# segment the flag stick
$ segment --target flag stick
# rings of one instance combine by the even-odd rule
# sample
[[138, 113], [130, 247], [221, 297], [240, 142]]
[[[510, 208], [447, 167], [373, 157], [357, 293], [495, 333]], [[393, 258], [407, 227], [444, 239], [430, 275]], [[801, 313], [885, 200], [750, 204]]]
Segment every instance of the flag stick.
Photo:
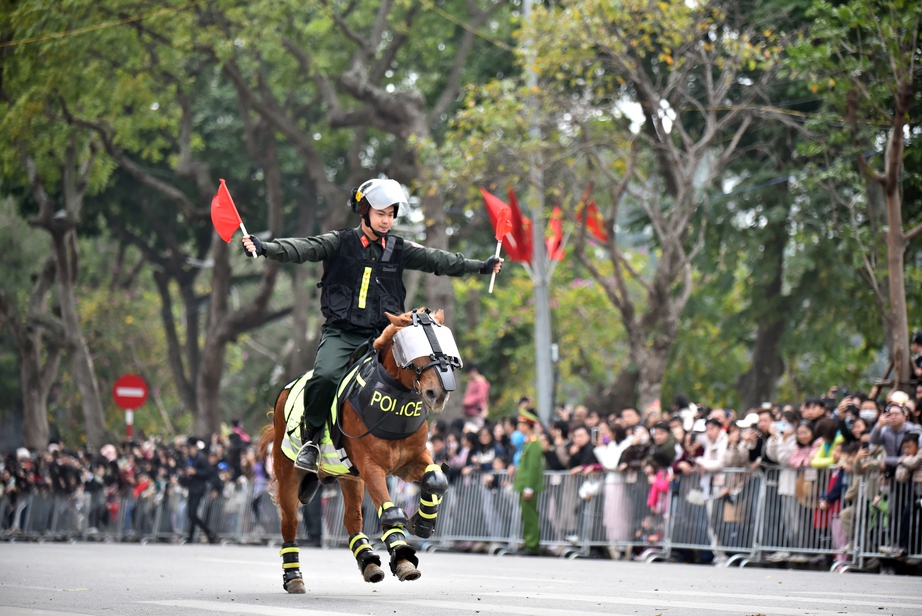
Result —
[[[491, 275], [491, 278], [488, 292], [492, 294], [496, 274], [495, 269]], [[498, 258], [500, 254], [502, 243], [501, 239], [497, 244], [495, 255]]]
[[[244, 236], [248, 236], [249, 235], [247, 231], [243, 222], [241, 221], [239, 228], [240, 228], [244, 235]], [[254, 249], [249, 253], [252, 257], [253, 258], [257, 258], [256, 250], [254, 245]]]

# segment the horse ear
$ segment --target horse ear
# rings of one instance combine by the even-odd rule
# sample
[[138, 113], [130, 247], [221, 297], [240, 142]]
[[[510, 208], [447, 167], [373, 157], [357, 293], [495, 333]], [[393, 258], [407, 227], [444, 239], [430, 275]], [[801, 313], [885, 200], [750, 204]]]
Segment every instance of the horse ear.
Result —
[[439, 323], [444, 325], [444, 310], [440, 309], [432, 315], [434, 319], [438, 321]]
[[402, 316], [397, 316], [392, 314], [388, 312], [385, 312], [385, 316], [387, 317], [391, 324], [395, 326], [399, 326], [403, 325], [403, 320]]

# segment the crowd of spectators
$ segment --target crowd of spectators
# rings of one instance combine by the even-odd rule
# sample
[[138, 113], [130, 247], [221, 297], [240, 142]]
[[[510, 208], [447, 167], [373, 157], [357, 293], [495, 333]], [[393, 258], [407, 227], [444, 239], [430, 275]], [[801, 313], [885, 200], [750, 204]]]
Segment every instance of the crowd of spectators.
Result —
[[[833, 516], [842, 521], [837, 547], [848, 550], [854, 522], [855, 476], [874, 470], [874, 503], [914, 523], [902, 525], [885, 549], [896, 555], [918, 550], [918, 520], [922, 481], [921, 384], [910, 397], [899, 392], [880, 399], [865, 394], [831, 390], [824, 397], [808, 398], [798, 406], [767, 403], [745, 412], [693, 403], [679, 395], [670, 409], [655, 405], [643, 412], [631, 407], [607, 414], [581, 406], [560, 405], [549, 426], [536, 426], [548, 470], [583, 477], [575, 502], [603, 501], [600, 523], [611, 542], [636, 539], [638, 534], [653, 542], [662, 535], [662, 525], [655, 520], [665, 512], [670, 491], [683, 477], [714, 477], [724, 469], [770, 469], [778, 475], [771, 494], [780, 510], [785, 545], [795, 549], [802, 544], [806, 515], [814, 527]], [[104, 446], [97, 454], [53, 442], [46, 451], [33, 453], [22, 448], [5, 458], [0, 469], [0, 502], [4, 502], [0, 527], [4, 533], [20, 532], [27, 495], [84, 496], [88, 532], [111, 525], [120, 501], [131, 501], [131, 510], [123, 512], [125, 532], [149, 532], [153, 507], [177, 494], [191, 506], [183, 514], [186, 524], [171, 521], [194, 541], [196, 526], [202, 531], [198, 540], [217, 540], [206, 515], [198, 517], [198, 503], [207, 493], [223, 496], [222, 506], [228, 509], [252, 508], [273, 507], [266, 493], [269, 478], [250, 438], [236, 422], [221, 435], [215, 435], [207, 442], [184, 437], [168, 442], [155, 439]], [[449, 423], [437, 418], [430, 425], [429, 445], [435, 462], [448, 464], [452, 484], [475, 476], [487, 491], [510, 486], [524, 438], [516, 428], [517, 408], [495, 420], [469, 415]], [[644, 503], [647, 514], [640, 529], [624, 524], [633, 506], [625, 496], [637, 479], [646, 477]], [[801, 481], [805, 469], [830, 469], [828, 484], [818, 486], [815, 504], [805, 513]], [[559, 510], [556, 524], [568, 536], [576, 533], [575, 512]], [[803, 556], [779, 549], [770, 559], [793, 560]], [[705, 490], [734, 490], [701, 481]], [[518, 406], [531, 409], [532, 401], [524, 396]]]
[[[768, 470], [778, 479], [770, 490], [770, 504], [780, 509], [781, 542], [795, 550], [807, 546], [805, 534], [831, 528], [832, 515], [836, 515], [837, 549], [850, 550], [855, 511], [853, 503], [858, 482], [853, 477], [874, 470], [873, 505], [907, 520], [880, 550], [897, 555], [920, 551], [922, 546], [910, 544], [910, 536], [919, 544], [919, 512], [922, 493], [922, 417], [922, 384], [910, 396], [898, 391], [882, 398], [832, 389], [822, 397], [807, 398], [799, 406], [767, 403], [744, 412], [692, 403], [684, 396], [677, 396], [671, 409], [654, 406], [642, 413], [633, 407], [606, 414], [580, 406], [559, 406], [550, 425], [537, 430], [545, 453], [545, 469], [586, 476], [578, 495], [583, 500], [604, 498], [602, 521], [612, 542], [630, 538], [625, 483], [642, 474], [647, 480], [646, 505], [654, 516], [665, 511], [667, 494], [683, 478], [692, 478], [705, 489], [701, 502], [712, 496], [707, 490], [722, 490], [724, 496], [740, 488], [729, 484], [717, 487], [712, 479], [726, 469]], [[514, 471], [522, 440], [515, 428], [515, 414], [478, 426], [461, 418], [452, 423], [433, 422], [429, 443], [436, 462], [449, 464], [452, 483], [476, 471]], [[829, 483], [814, 486], [815, 495], [806, 498], [803, 477], [824, 469]], [[804, 562], [808, 557], [781, 549], [769, 556], [769, 560]], [[646, 519], [648, 527], [633, 530], [654, 541], [663, 532]], [[483, 480], [491, 489], [499, 479], [487, 476]], [[519, 405], [532, 406], [529, 398], [521, 398]], [[576, 521], [562, 524], [574, 528]]]
[[[258, 518], [263, 507], [273, 507], [266, 492], [269, 481], [263, 462], [258, 459], [255, 445], [237, 420], [220, 435], [214, 435], [206, 442], [196, 437], [178, 437], [171, 441], [155, 438], [104, 445], [96, 454], [85, 448], [68, 447], [65, 443], [52, 442], [44, 452], [33, 452], [21, 447], [0, 461], [0, 501], [5, 505], [0, 514], [0, 529], [7, 535], [21, 532], [30, 495], [61, 498], [75, 505], [67, 514], [81, 518], [90, 535], [110, 527], [120, 514], [120, 503], [130, 503], [129, 509], [121, 512], [125, 532], [130, 535], [147, 533], [154, 522], [151, 513], [156, 506], [171, 499], [185, 507], [177, 518], [163, 521], [177, 532], [187, 528], [187, 541], [194, 541], [196, 526], [202, 530], [199, 539], [213, 542], [218, 539], [206, 520], [214, 517], [209, 510], [200, 518], [198, 505], [205, 496], [223, 496], [223, 499], [204, 499], [209, 503], [220, 501], [225, 508], [251, 506]], [[252, 500], [248, 503], [241, 502], [244, 495]]]

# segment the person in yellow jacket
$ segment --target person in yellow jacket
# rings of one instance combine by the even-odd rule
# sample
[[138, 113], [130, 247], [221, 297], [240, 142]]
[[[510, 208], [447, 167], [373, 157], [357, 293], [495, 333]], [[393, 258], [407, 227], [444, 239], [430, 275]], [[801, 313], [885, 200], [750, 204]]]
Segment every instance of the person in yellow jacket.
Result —
[[518, 418], [518, 430], [526, 437], [514, 478], [513, 489], [520, 494], [520, 506], [522, 519], [524, 555], [540, 555], [540, 525], [537, 505], [539, 494], [544, 490], [544, 456], [542, 447], [534, 428], [539, 421], [533, 412], [527, 409], [521, 409]]

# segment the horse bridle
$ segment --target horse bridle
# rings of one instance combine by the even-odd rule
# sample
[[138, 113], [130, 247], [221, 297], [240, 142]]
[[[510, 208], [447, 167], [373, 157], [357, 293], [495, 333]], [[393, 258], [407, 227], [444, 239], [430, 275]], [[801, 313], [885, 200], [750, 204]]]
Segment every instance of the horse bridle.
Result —
[[[463, 364], [453, 337], [450, 330], [431, 317], [428, 310], [420, 313], [415, 310], [411, 313], [412, 323], [400, 330], [393, 338], [395, 360], [401, 369], [413, 370], [415, 374], [413, 388], [422, 399], [419, 382], [422, 374], [431, 367], [435, 368], [444, 389], [449, 392], [454, 391], [456, 387], [453, 371], [462, 368]], [[412, 362], [419, 357], [429, 357], [429, 362], [422, 366], [418, 366]]]

